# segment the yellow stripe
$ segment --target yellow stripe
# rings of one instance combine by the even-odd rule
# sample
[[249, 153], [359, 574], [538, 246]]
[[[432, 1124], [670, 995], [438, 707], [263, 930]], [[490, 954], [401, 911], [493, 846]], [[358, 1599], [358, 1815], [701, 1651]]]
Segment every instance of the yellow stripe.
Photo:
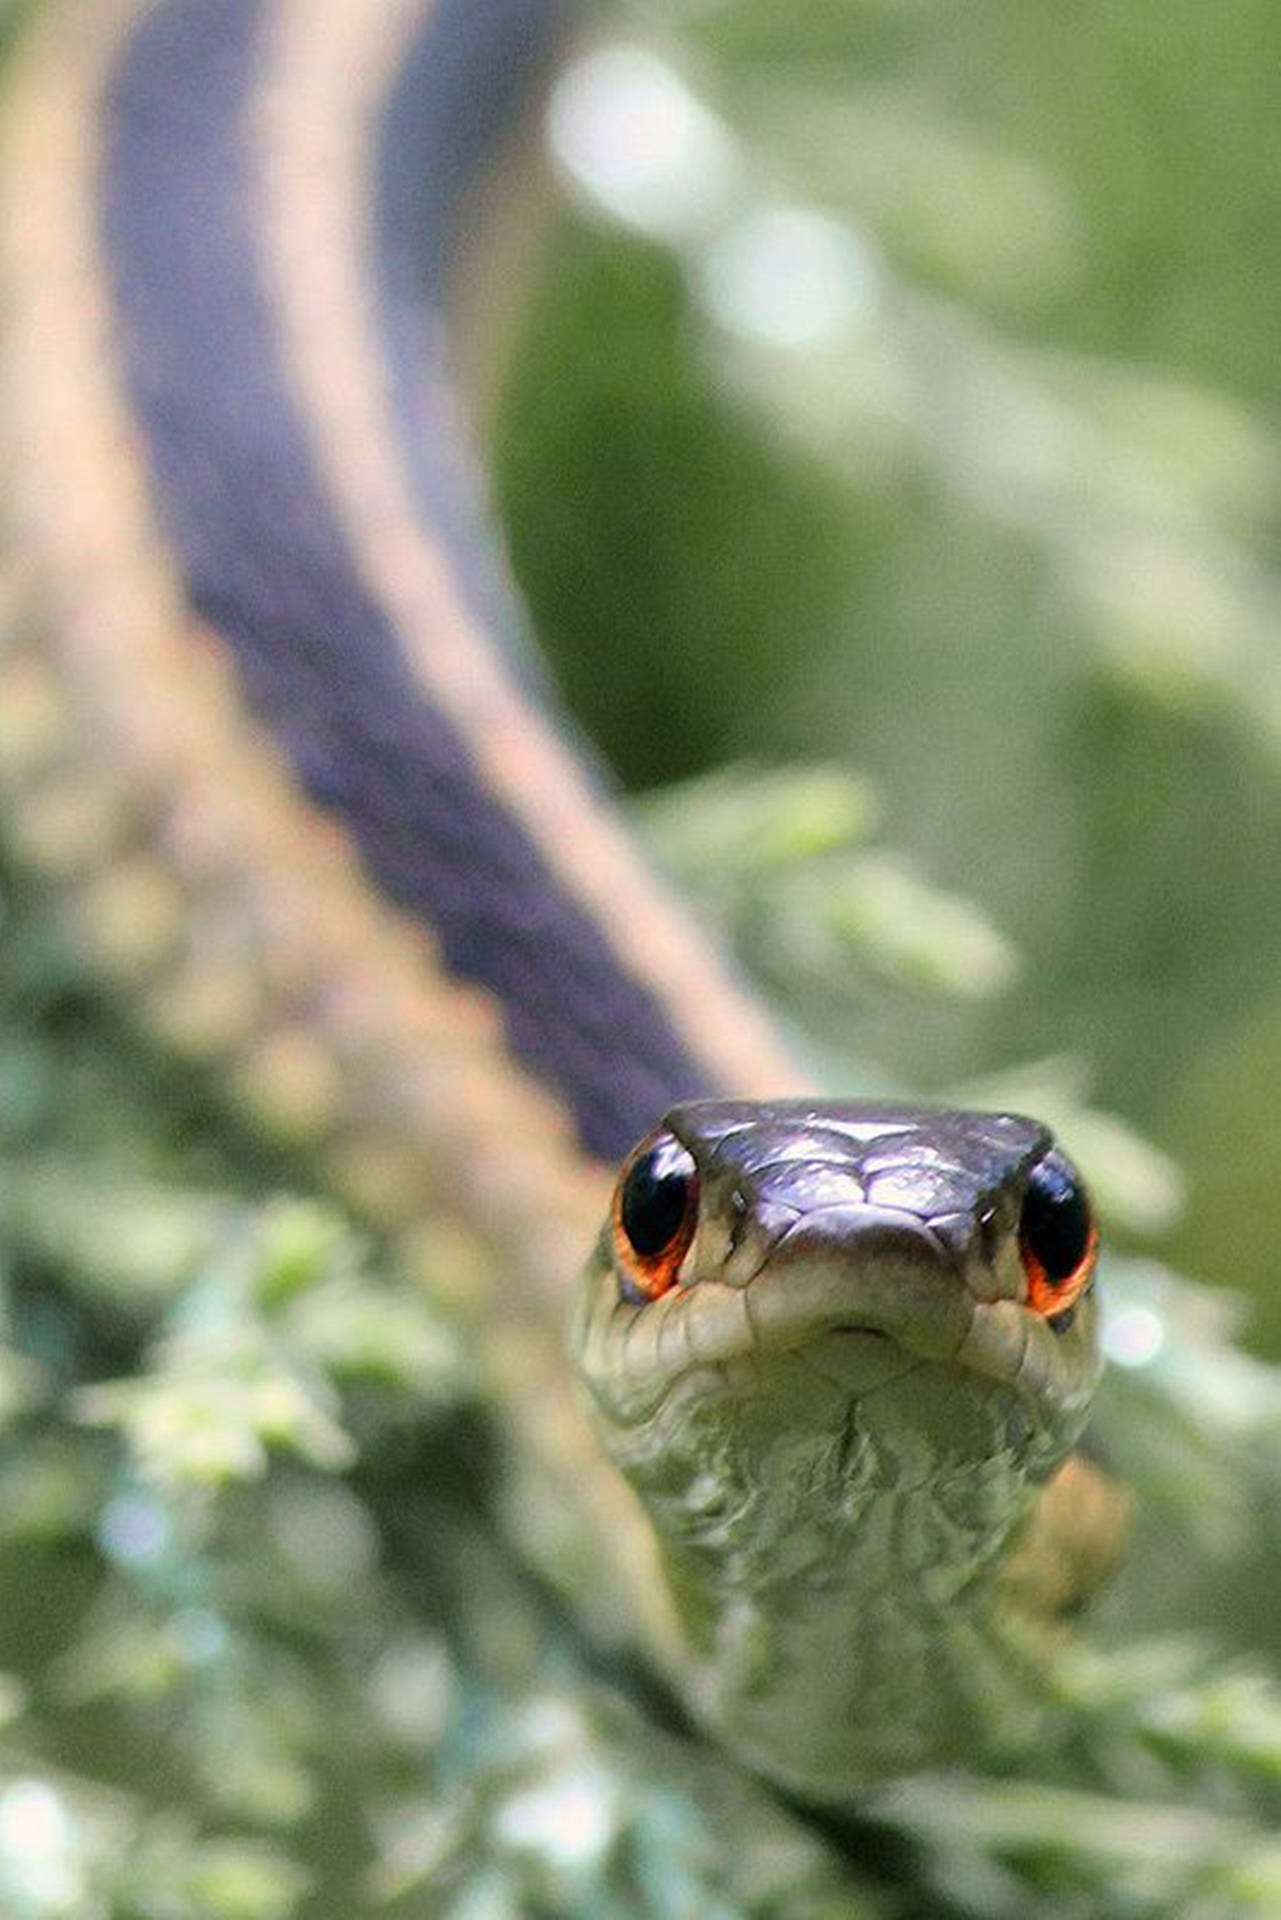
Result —
[[515, 816], [566, 893], [597, 923], [623, 971], [653, 993], [692, 1058], [703, 1062], [713, 1081], [749, 1098], [806, 1090], [767, 1020], [730, 979], [683, 909], [659, 886], [552, 727], [511, 680], [504, 659], [470, 617], [445, 556], [421, 522], [397, 450], [389, 381], [383, 375], [370, 260], [376, 143], [372, 126], [405, 42], [431, 11], [421, 0], [333, 0], [319, 34], [310, 0], [278, 0], [257, 127], [264, 268], [282, 329], [299, 414], [310, 428], [315, 462], [364, 582], [385, 608], [418, 681], [468, 744], [479, 776]]
[[[303, 801], [282, 758], [244, 712], [217, 643], [192, 621], [155, 519], [119, 377], [119, 360], [92, 219], [96, 99], [136, 8], [110, 3], [65, 11], [39, 38], [6, 121], [5, 197], [0, 217], [9, 313], [6, 357], [18, 530], [39, 574], [50, 612], [47, 652], [76, 728], [75, 768], [100, 767], [146, 796], [147, 843], [117, 850], [121, 865], [154, 856], [177, 890], [188, 933], [168, 939], [148, 975], [144, 1018], [184, 967], [195, 972], [229, 943], [254, 956], [261, 990], [252, 1031], [235, 1036], [234, 1081], [264, 1091], [269, 1077], [253, 1061], [300, 1059], [305, 1049], [283, 1047], [280, 1033], [304, 1027], [339, 1079], [325, 1136], [343, 1166], [364, 1168], [371, 1197], [380, 1149], [422, 1192], [386, 1193], [384, 1211], [402, 1220], [448, 1200], [549, 1295], [559, 1298], [598, 1221], [607, 1175], [581, 1158], [567, 1113], [506, 1052], [501, 1009], [485, 991], [456, 983], [440, 969], [430, 936], [373, 892], [343, 831]], [[102, 925], [105, 874], [86, 884], [81, 927]]]

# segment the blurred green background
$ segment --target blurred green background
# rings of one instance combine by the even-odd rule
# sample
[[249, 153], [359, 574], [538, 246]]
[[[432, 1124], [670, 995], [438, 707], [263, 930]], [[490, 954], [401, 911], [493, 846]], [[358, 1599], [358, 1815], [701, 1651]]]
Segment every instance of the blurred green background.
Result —
[[779, 1805], [680, 1729], [636, 1677], [607, 1673], [509, 1553], [493, 1494], [503, 1471], [452, 1332], [289, 1157], [238, 1131], [214, 1086], [157, 1058], [84, 970], [47, 903], [0, 855], [0, 1911], [7, 1920], [475, 1920], [870, 1916], [872, 1920], [1222, 1920], [1281, 1912], [1281, 1700], [1277, 1690], [1281, 1403], [1275, 1372], [1230, 1350], [1231, 1309], [1153, 1260], [1249, 1293], [1253, 1342], [1281, 1353], [1281, 1186], [1273, 1172], [1281, 1019], [1281, 660], [1276, 617], [1278, 177], [1271, 155], [1281, 15], [1259, 2], [945, 7], [922, 0], [640, 0], [625, 15], [594, 16], [554, 98], [545, 245], [524, 263], [485, 436], [514, 568], [569, 708], [632, 793], [637, 828], [755, 974], [829, 1084], [1011, 1101], [1059, 1122], [1109, 1213], [1118, 1352], [1097, 1428], [1138, 1495], [1137, 1546], [1084, 1651], [1059, 1676], [1055, 1730], [1020, 1783], [929, 1779], [886, 1790], [844, 1837]]
[[[580, 211], [562, 214], [507, 386], [497, 441], [498, 489], [518, 574], [572, 705], [626, 782], [643, 789], [728, 763], [838, 762], [874, 783], [884, 839], [922, 881], [975, 902], [1018, 961], [966, 969], [949, 1006], [906, 990], [832, 1006], [829, 995], [798, 993], [830, 1073], [941, 1091], [1055, 1058], [1048, 1080], [1123, 1116], [1172, 1157], [1186, 1178], [1186, 1205], [1164, 1248], [1189, 1269], [1252, 1294], [1256, 1339], [1281, 1342], [1281, 1185], [1275, 1177], [1281, 1040], [1281, 647], [1277, 620], [1279, 181], [1268, 139], [1281, 19], [1268, 5], [1101, 5], [758, 4], [637, 6], [623, 43], [664, 63], [658, 75], [601, 60], [588, 68], [604, 135], [581, 99], [559, 150]], [[779, 255], [761, 221], [782, 207], [830, 218], [850, 250], [835, 269], [803, 244]], [[626, 148], [629, 110], [662, 126], [646, 198], [643, 159], [612, 163], [607, 135]], [[716, 133], [685, 125], [682, 87], [716, 117]], [[795, 281], [795, 306], [778, 311], [778, 279]]]

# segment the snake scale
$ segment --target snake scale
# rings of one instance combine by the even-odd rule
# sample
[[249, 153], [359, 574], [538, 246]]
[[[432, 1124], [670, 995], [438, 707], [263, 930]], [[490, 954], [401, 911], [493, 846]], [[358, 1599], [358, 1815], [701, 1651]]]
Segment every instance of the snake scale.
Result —
[[17, 60], [4, 117], [1, 222], [8, 587], [0, 668], [0, 774], [13, 849], [53, 894], [78, 943], [153, 1037], [209, 1070], [238, 1109], [305, 1152], [320, 1178], [387, 1235], [464, 1332], [508, 1443], [510, 1525], [603, 1641], [638, 1645], [701, 1719], [760, 1770], [815, 1798], [839, 1803], [877, 1774], [1027, 1738], [1055, 1625], [1094, 1578], [1088, 1471], [1072, 1458], [1097, 1373], [1092, 1285], [1096, 1235], [1080, 1180], [1041, 1126], [1018, 1117], [839, 1104], [814, 1098], [764, 1017], [649, 873], [532, 687], [516, 601], [487, 525], [450, 383], [445, 321], [454, 255], [503, 132], [561, 25], [544, 0], [68, 0], [42, 11]]

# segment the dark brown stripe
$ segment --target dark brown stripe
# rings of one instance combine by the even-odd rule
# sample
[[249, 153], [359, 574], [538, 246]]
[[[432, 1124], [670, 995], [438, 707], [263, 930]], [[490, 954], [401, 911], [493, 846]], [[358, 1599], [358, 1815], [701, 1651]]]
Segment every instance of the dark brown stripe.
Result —
[[[614, 1158], [671, 1100], [704, 1090], [706, 1081], [651, 996], [624, 973], [594, 921], [566, 898], [521, 824], [477, 777], [466, 747], [410, 674], [383, 611], [360, 581], [311, 464], [307, 436], [287, 393], [272, 316], [258, 277], [246, 128], [264, 12], [256, 0], [167, 0], [141, 22], [115, 74], [105, 113], [102, 224], [132, 400], [143, 431], [161, 513], [180, 558], [193, 608], [227, 639], [250, 702], [287, 753], [308, 796], [342, 816], [383, 896], [429, 925], [452, 972], [491, 990], [503, 1004], [512, 1051], [571, 1106], [586, 1150]], [[459, 33], [487, 12], [479, 0], [454, 20]]]
[[485, 629], [506, 645], [507, 660], [535, 696], [545, 677], [525, 630], [526, 624], [495, 542], [474, 537], [479, 519], [475, 464], [458, 441], [457, 407], [438, 356], [422, 352], [426, 327], [441, 327], [475, 181], [545, 70], [570, 7], [565, 0], [438, 0], [401, 63], [378, 129], [374, 232], [379, 313], [393, 395], [390, 414], [398, 435], [401, 460], [438, 540], [451, 554], [457, 584]]

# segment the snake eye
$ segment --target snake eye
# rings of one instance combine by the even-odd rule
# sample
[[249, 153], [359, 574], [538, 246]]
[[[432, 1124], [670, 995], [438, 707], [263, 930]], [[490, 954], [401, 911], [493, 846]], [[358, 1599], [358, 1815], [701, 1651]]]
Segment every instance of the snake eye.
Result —
[[697, 1212], [698, 1180], [693, 1157], [671, 1133], [661, 1132], [643, 1142], [624, 1169], [615, 1192], [613, 1211], [614, 1244], [624, 1297], [637, 1304], [657, 1298], [675, 1283], [676, 1273], [693, 1236]]
[[1019, 1233], [1020, 1251], [1028, 1280], [1028, 1305], [1050, 1318], [1066, 1314], [1087, 1286], [1095, 1265], [1098, 1237], [1088, 1196], [1075, 1170], [1062, 1153], [1052, 1149], [1031, 1170], [1023, 1200]]

